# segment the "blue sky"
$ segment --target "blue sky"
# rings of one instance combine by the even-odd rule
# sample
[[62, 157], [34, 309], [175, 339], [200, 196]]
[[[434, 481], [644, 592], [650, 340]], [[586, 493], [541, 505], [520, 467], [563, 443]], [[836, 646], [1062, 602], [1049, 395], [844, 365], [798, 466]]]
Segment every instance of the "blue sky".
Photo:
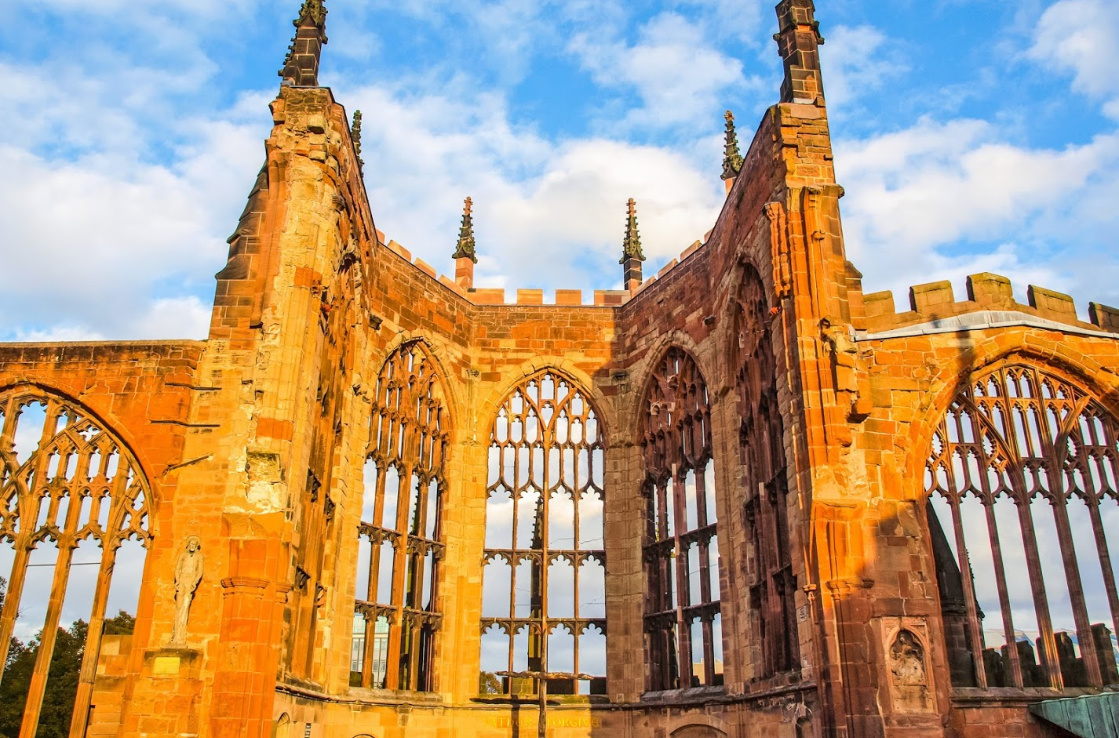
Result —
[[[379, 229], [448, 274], [463, 197], [473, 196], [479, 253], [478, 282], [485, 286], [594, 289], [618, 287], [626, 198], [636, 197], [649, 274], [709, 231], [721, 206], [722, 110], [734, 109], [745, 144], [780, 85], [770, 0], [590, 1], [328, 0], [328, 36], [321, 77], [348, 111], [363, 110], [366, 183]], [[0, 98], [7, 134], [0, 145], [0, 251], [5, 259], [0, 305], [0, 340], [203, 338], [216, 273], [262, 157], [280, 67], [299, 0], [42, 0], [31, 4], [0, 0], [21, 29], [0, 41]], [[966, 274], [992, 270], [1012, 278], [1021, 300], [1028, 282], [1072, 293], [1083, 316], [1090, 300], [1119, 306], [1117, 233], [1119, 228], [1119, 12], [1114, 0], [924, 0], [818, 0], [817, 15], [827, 40], [822, 55], [849, 255], [865, 275], [866, 290], [894, 289], [900, 307], [908, 284], [950, 278], [961, 296]]]

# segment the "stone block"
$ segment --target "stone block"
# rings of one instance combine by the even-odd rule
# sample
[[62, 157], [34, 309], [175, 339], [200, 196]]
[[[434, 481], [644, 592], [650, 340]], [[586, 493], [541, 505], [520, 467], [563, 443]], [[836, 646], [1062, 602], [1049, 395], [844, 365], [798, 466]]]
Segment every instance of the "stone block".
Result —
[[967, 281], [967, 289], [969, 300], [984, 306], [998, 308], [1007, 308], [1014, 304], [1012, 285], [1008, 278], [992, 273], [980, 273], [968, 276]]
[[412, 258], [411, 252], [396, 242], [390, 240], [387, 246], [390, 250], [406, 259], [411, 262]]
[[1028, 303], [1045, 316], [1061, 320], [1076, 320], [1075, 304], [1072, 298], [1065, 294], [1032, 285], [1028, 287]]
[[480, 288], [472, 291], [470, 294], [474, 302], [481, 305], [500, 305], [505, 304], [505, 290], [501, 288]]
[[657, 277], [662, 278], [678, 263], [676, 259], [673, 259], [662, 267], [658, 272]]
[[576, 306], [582, 305], [582, 290], [562, 289], [557, 289], [555, 293], [555, 305]]
[[543, 305], [543, 289], [518, 289], [516, 301], [518, 305]]
[[1089, 306], [1090, 321], [1101, 329], [1115, 332], [1119, 332], [1119, 309], [1092, 302]]
[[622, 290], [596, 290], [594, 294], [594, 304], [597, 306], [617, 306], [625, 303], [629, 296], [628, 291]]
[[910, 301], [911, 309], [919, 313], [943, 312], [954, 303], [954, 297], [952, 285], [949, 281], [945, 280], [910, 287]]
[[864, 295], [864, 302], [866, 317], [870, 318], [888, 315], [892, 315], [896, 313], [894, 298], [892, 292], [888, 291], [883, 291]]

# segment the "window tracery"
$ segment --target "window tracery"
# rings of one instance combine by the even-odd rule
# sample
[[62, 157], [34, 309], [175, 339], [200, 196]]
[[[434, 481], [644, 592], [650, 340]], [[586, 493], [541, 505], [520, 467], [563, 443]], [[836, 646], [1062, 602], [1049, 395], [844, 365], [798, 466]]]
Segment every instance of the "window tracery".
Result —
[[386, 361], [377, 382], [365, 472], [365, 493], [359, 533], [361, 543], [355, 611], [354, 649], [351, 681], [363, 687], [432, 691], [434, 639], [443, 617], [437, 611], [439, 568], [444, 552], [441, 527], [442, 499], [445, 489], [444, 462], [449, 440], [449, 421], [445, 398], [434, 364], [419, 340], [400, 346]]
[[547, 691], [556, 694], [605, 694], [605, 559], [602, 522], [604, 441], [597, 414], [589, 400], [566, 377], [548, 369], [522, 381], [499, 407], [490, 436], [483, 606], [480, 691], [484, 693], [533, 694], [544, 679]]
[[925, 475], [928, 520], [944, 620], [952, 681], [956, 687], [1087, 687], [1117, 681], [1119, 608], [1113, 559], [1119, 522], [1119, 424], [1088, 392], [1046, 370], [1025, 364], [1010, 364], [974, 377], [954, 400], [935, 433]]
[[0, 616], [0, 665], [5, 665], [18, 620], [22, 623], [24, 614], [40, 610], [22, 601], [31, 565], [50, 568], [35, 572], [35, 578], [47, 577], [50, 592], [43, 622], [26, 624], [41, 633], [34, 671], [25, 702], [22, 733], [31, 734], [38, 723], [52, 657], [64, 611], [73, 612], [67, 593], [84, 587], [75, 587], [75, 566], [97, 566], [90, 609], [78, 616], [89, 621], [72, 720], [74, 734], [83, 734], [90, 708], [96, 662], [99, 656], [113, 572], [121, 548], [130, 542], [146, 549], [151, 540], [151, 490], [137, 462], [115, 435], [78, 406], [39, 389], [26, 387], [0, 392], [0, 549], [11, 562], [7, 590]]
[[647, 505], [644, 556], [648, 583], [645, 622], [650, 669], [648, 685], [652, 691], [723, 683], [717, 517], [708, 389], [692, 357], [680, 348], [670, 347], [658, 364], [643, 402], [642, 439], [645, 472], [644, 493]]
[[796, 578], [793, 572], [786, 499], [788, 495], [787, 474], [782, 417], [778, 403], [776, 361], [773, 353], [769, 309], [764, 287], [756, 272], [749, 270], [739, 289], [736, 310], [736, 384], [740, 417], [739, 444], [746, 488], [745, 519], [748, 537], [753, 545], [753, 565], [749, 568], [750, 608], [755, 613], [762, 656], [759, 673], [766, 676], [797, 668], [799, 663], [798, 631], [795, 615]]

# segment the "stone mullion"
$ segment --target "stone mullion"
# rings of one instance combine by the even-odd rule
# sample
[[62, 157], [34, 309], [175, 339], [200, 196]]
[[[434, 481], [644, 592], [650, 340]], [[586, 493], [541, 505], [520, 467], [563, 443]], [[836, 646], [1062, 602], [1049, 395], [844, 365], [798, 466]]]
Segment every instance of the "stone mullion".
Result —
[[[996, 517], [994, 513], [994, 500], [990, 497], [989, 490], [985, 489], [983, 503], [992, 553], [1004, 630], [1011, 667], [1012, 686], [1023, 687], [1023, 676], [1017, 647], [1013, 645], [1016, 641], [1011, 604], [1009, 597], [1004, 562]], [[985, 475], [980, 475], [986, 488], [988, 483]]]
[[[980, 471], [978, 480], [968, 479], [969, 487], [978, 481], [981, 488], [981, 501], [984, 505], [989, 538], [996, 575], [996, 584], [1000, 600], [1000, 606], [1004, 627], [1004, 634], [1011, 665], [1011, 675], [1014, 686], [1021, 687], [1023, 683], [1020, 658], [1016, 646], [1011, 647], [1016, 641], [1001, 545], [996, 518], [994, 513], [995, 493], [990, 487], [990, 481], [985, 471], [993, 466], [983, 446], [983, 431], [980, 422], [972, 422], [976, 432], [973, 449], [976, 455]], [[948, 442], [947, 421], [942, 425], [946, 447], [946, 455], [949, 460], [962, 448], [966, 451], [967, 447]], [[956, 437], [962, 441], [964, 437], [962, 423], [963, 412], [956, 411], [951, 416], [956, 427]], [[976, 659], [976, 668], [983, 671], [983, 684], [986, 680], [985, 660]], [[961, 570], [962, 576], [974, 587], [971, 570]], [[959, 491], [953, 470], [951, 481], [953, 494], [959, 495]], [[963, 455], [959, 457], [966, 474], [970, 475], [970, 470]], [[977, 641], [971, 648], [973, 654], [981, 650]], [[979, 413], [973, 404], [971, 413]]]
[[[705, 605], [712, 602], [710, 574], [710, 540], [715, 533], [714, 529], [705, 536], [697, 540], [694, 544], [697, 548], [699, 561], [700, 591], [701, 603]], [[714, 684], [714, 651], [712, 621], [710, 617], [704, 616], [702, 620], [703, 650], [704, 656], [704, 682], [708, 685]], [[694, 470], [696, 485], [697, 523], [701, 529], [707, 527], [706, 498], [704, 467]], [[705, 445], [701, 452], [700, 459], [709, 456], [711, 449]]]
[[[1013, 499], [1016, 504], [1025, 552], [1027, 566], [1039, 629], [1042, 641], [1042, 655], [1051, 686], [1058, 689], [1063, 688], [1063, 679], [1058, 660], [1050, 612], [1037, 543], [1029, 493], [1026, 489], [1021, 468], [1012, 465], [1013, 482]], [[1021, 441], [1026, 439], [1018, 439], [1014, 422], [1013, 401], [1007, 395], [1008, 382], [1012, 380], [1004, 371], [999, 373], [1002, 390], [999, 397], [995, 399], [995, 406], [1002, 410], [1004, 427], [1001, 429], [1013, 463], [1019, 463], [1023, 457]], [[986, 688], [985, 677], [980, 686]]]
[[[30, 555], [34, 545], [33, 537], [43, 497], [36, 492], [47, 465], [46, 455], [42, 452], [49, 444], [57, 424], [58, 404], [49, 400], [46, 411], [44, 425], [35, 456], [23, 465], [33, 463], [33, 470], [28, 487], [19, 477], [18, 470], [12, 470], [9, 483], [23, 489], [22, 498], [17, 504], [20, 510], [21, 527], [15, 541], [15, 553], [0, 620], [0, 682], [3, 677], [3, 665], [7, 663], [7, 658], [25, 582]], [[15, 430], [23, 406], [18, 400], [12, 400], [9, 405], [5, 424], [4, 439], [8, 448], [12, 448]]]
[[690, 593], [686, 551], [682, 547], [680, 537], [680, 528], [681, 520], [686, 526], [686, 512], [684, 508], [684, 497], [686, 490], [683, 480], [684, 474], [673, 468], [673, 505], [676, 524], [673, 534], [674, 540], [676, 579], [676, 611], [677, 637], [679, 644], [680, 679], [682, 687], [691, 686], [692, 651], [690, 621], [686, 620], [685, 611]]
[[[396, 529], [399, 535], [394, 543], [394, 561], [391, 591], [391, 605], [393, 609], [393, 616], [390, 622], [390, 633], [386, 669], [386, 687], [390, 689], [404, 689], [399, 683], [400, 673], [400, 661], [404, 624], [403, 612], [405, 571], [408, 564], [408, 537], [407, 517], [411, 502], [413, 480], [411, 459], [402, 459], [398, 482]], [[399, 432], [403, 434], [407, 433], [407, 426], [401, 422]], [[403, 446], [407, 448], [409, 444], [405, 442]]]
[[1058, 535], [1062, 556], [1062, 561], [1069, 590], [1075, 624], [1082, 657], [1090, 686], [1103, 687], [1102, 677], [1087, 610], [1083, 587], [1067, 512], [1067, 499], [1063, 493], [1058, 492], [1052, 506], [1053, 513], [1056, 520]]
[[986, 673], [983, 654], [980, 645], [983, 641], [979, 622], [972, 570], [964, 536], [962, 524], [960, 502], [958, 495], [953, 495], [949, 501], [951, 506], [959, 569], [962, 574], [961, 578], [968, 618], [968, 625], [977, 686], [984, 689], [987, 687]]
[[104, 618], [116, 556], [120, 542], [115, 537], [102, 542], [103, 551], [93, 601], [91, 614], [79, 677], [78, 687], [72, 717], [69, 738], [84, 738], [88, 722], [92, 697], [104, 627]]
[[1099, 509], [1100, 499], [1095, 496], [1087, 503], [1097, 550], [1099, 556], [1107, 597], [1112, 618], [1113, 632], [1119, 634], [1119, 594], [1117, 588], [1108, 545]]
[[1039, 628], [1042, 637], [1043, 653], [1051, 686], [1057, 689], [1062, 689], [1064, 685], [1056, 650], [1054, 634], [1037, 543], [1029, 499], [1019, 499], [1015, 498], [1025, 550], [1027, 565]]
[[[1044, 459], [1050, 482], [1055, 488], [1049, 490], [1051, 505], [1056, 524], [1064, 571], [1069, 592], [1077, 635], [1089, 685], [1097, 687], [1103, 686], [1101, 671], [1087, 610], [1082, 580], [1075, 550], [1067, 508], [1068, 497], [1059, 483], [1062, 478], [1056, 457], [1058, 453], [1057, 441], [1062, 439], [1067, 446], [1068, 438], [1063, 432], [1055, 440], [1047, 423], [1043, 422], [1044, 410], [1039, 399], [1032, 402], [1034, 412], [1032, 419], [1029, 412], [1023, 411], [1023, 423], [1032, 423], [1039, 436], [1042, 447], [1041, 454]], [[1078, 402], [1069, 414], [1070, 422], [1075, 424], [1083, 412], [1086, 402]], [[1035, 390], [1035, 394], [1040, 395], [1041, 381], [1035, 369], [1031, 374], [1031, 382]]]
[[[15, 552], [0, 621], [0, 665], [6, 664], [15, 624], [18, 614], [18, 607], [26, 577], [31, 548], [30, 533], [25, 532], [22, 526], [15, 542]], [[28, 516], [29, 519], [37, 520], [37, 508], [34, 517]], [[4, 669], [0, 668], [0, 680], [2, 680]]]
[[[371, 618], [367, 616], [364, 624], [365, 637], [363, 648], [361, 686], [367, 688], [372, 687], [372, 670], [375, 646], [375, 629], [377, 618], [376, 613]], [[369, 539], [370, 553], [366, 599], [370, 603], [377, 604], [380, 568], [380, 559], [383, 537], [379, 543]], [[383, 513], [386, 474], [388, 465], [382, 460], [375, 460], [377, 474], [374, 483], [374, 510], [370, 523], [382, 529], [381, 520]], [[381, 435], [386, 433], [387, 416], [381, 413]], [[383, 445], [381, 436], [371, 440], [379, 448]], [[362, 500], [368, 492], [364, 490]]]
[[[82, 506], [72, 499], [67, 508], [67, 516], [57, 543], [58, 557], [55, 564], [50, 596], [45, 623], [41, 632], [38, 652], [28, 691], [20, 733], [21, 738], [34, 738], [39, 722], [52, 657], [57, 637], [74, 551], [78, 544], [75, 534]], [[114, 499], [123, 499], [122, 485], [127, 475], [118, 474], [114, 482], [116, 487]], [[51, 426], [52, 415], [48, 412], [47, 425]], [[59, 475], [65, 471], [60, 468]], [[114, 522], [111, 515], [110, 523]]]

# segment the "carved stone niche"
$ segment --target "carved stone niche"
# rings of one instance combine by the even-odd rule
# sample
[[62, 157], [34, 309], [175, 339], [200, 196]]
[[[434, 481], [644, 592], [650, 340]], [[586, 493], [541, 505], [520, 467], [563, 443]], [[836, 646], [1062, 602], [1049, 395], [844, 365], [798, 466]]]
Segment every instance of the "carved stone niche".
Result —
[[884, 659], [884, 682], [888, 687], [892, 712], [896, 714], [930, 713], [936, 711], [936, 698], [930, 654], [927, 623], [921, 618], [884, 618], [881, 624], [882, 652]]

